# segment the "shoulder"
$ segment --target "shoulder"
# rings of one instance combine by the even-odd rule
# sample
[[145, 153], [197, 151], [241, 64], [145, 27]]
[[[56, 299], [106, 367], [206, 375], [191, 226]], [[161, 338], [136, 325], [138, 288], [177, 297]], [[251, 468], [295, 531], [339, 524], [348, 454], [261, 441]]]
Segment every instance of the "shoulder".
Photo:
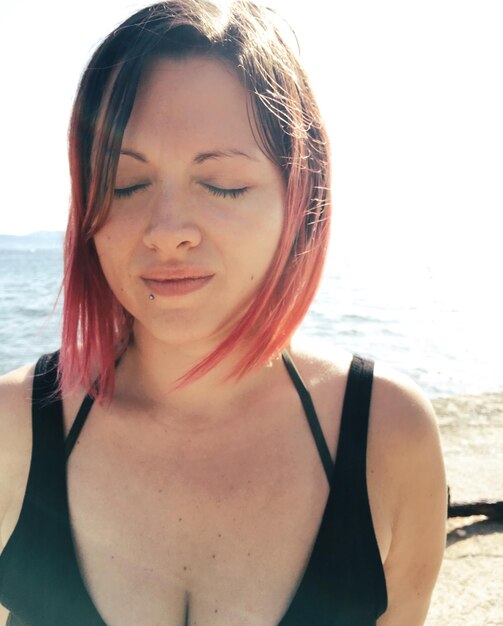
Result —
[[431, 403], [422, 390], [409, 378], [380, 364], [376, 364], [376, 383], [374, 391], [374, 441], [380, 458], [376, 465], [381, 472], [381, 479], [392, 486], [386, 492], [391, 531], [391, 541], [384, 565], [388, 594], [388, 609], [379, 621], [379, 626], [394, 626], [400, 624], [424, 624], [432, 592], [439, 572], [445, 548], [447, 511], [447, 487], [437, 419]]
[[[421, 433], [426, 436], [434, 435], [437, 431], [436, 417], [431, 403], [422, 389], [407, 375], [380, 361], [375, 361], [370, 410], [370, 421], [378, 426], [378, 432], [386, 437], [395, 436], [397, 443], [400, 438], [407, 440], [416, 438]], [[306, 349], [299, 343], [291, 352], [295, 362], [309, 389], [323, 401], [325, 395], [333, 397], [335, 389], [344, 393], [353, 356], [350, 352], [340, 349], [315, 351]]]
[[[391, 367], [385, 363], [377, 360], [374, 364], [374, 370], [371, 399], [370, 416], [374, 436], [386, 439], [387, 443], [404, 444], [408, 442], [412, 445], [420, 443], [424, 439], [436, 439], [438, 434], [436, 415], [430, 401], [423, 390], [407, 375]], [[328, 355], [326, 350], [318, 352], [297, 347], [291, 351], [295, 361], [309, 389], [323, 402], [325, 396], [334, 397], [334, 390], [344, 393], [353, 355], [343, 349], [334, 349]]]
[[312, 398], [322, 430], [333, 456], [335, 456], [335, 448], [337, 440], [347, 378], [352, 358], [351, 353], [338, 349], [331, 350], [327, 355], [326, 351], [313, 349], [312, 345], [308, 346], [297, 341], [288, 350], [300, 375]]
[[374, 381], [372, 399], [374, 410], [378, 411], [380, 419], [387, 427], [391, 427], [397, 436], [404, 436], [408, 437], [422, 432], [426, 433], [436, 430], [436, 417], [431, 403], [422, 389], [407, 375], [392, 368], [385, 363], [377, 361], [374, 368]]
[[28, 425], [31, 431], [31, 405], [33, 378], [35, 369], [35, 364], [30, 364], [19, 368], [4, 375], [0, 376], [0, 438], [2, 449], [2, 453], [0, 457], [3, 459], [10, 448], [12, 443], [17, 439], [20, 431], [26, 430]]
[[[436, 416], [432, 404], [423, 390], [407, 375], [376, 359], [374, 369], [369, 418], [368, 453], [368, 464], [371, 471], [378, 473], [385, 482], [392, 479], [392, 487], [387, 494], [383, 486], [381, 496], [389, 498], [389, 509], [394, 515], [404, 495], [401, 490], [411, 488], [410, 480], [416, 480], [415, 472], [430, 473], [435, 472], [440, 479], [444, 467], [441, 463], [440, 440]], [[326, 419], [330, 420], [341, 411], [349, 371], [353, 355], [345, 350], [336, 350], [330, 355], [295, 350], [293, 354], [308, 387], [312, 391], [315, 405], [329, 410]]]
[[[377, 360], [375, 364], [370, 408], [367, 459], [367, 477], [369, 497], [374, 525], [384, 565], [388, 597], [388, 609], [378, 623], [383, 626], [423, 624], [434, 584], [438, 574], [445, 546], [445, 528], [447, 513], [446, 482], [437, 419], [431, 403], [422, 389], [408, 376]], [[297, 355], [300, 368], [306, 372], [316, 394], [322, 399], [339, 389], [339, 409], [341, 406], [352, 354], [340, 352], [328, 357]], [[333, 414], [327, 418], [333, 420]]]
[[33, 377], [35, 367], [33, 364], [21, 367], [0, 377], [0, 523], [3, 522], [8, 510], [22, 500], [27, 479], [31, 455], [31, 404]]
[[376, 472], [376, 479], [368, 477], [369, 491], [374, 484], [374, 501], [382, 494], [390, 529], [390, 541], [384, 564], [388, 598], [388, 609], [379, 621], [379, 626], [392, 626], [403, 624], [419, 625], [424, 623], [435, 583], [439, 572], [445, 547], [447, 510], [447, 487], [437, 419], [432, 404], [424, 392], [411, 378], [381, 363], [376, 362], [369, 433], [368, 466]]
[[[423, 390], [409, 377], [381, 363], [376, 362], [371, 409], [371, 421], [369, 429], [370, 454], [379, 455], [378, 465], [384, 479], [391, 481], [392, 488], [389, 492], [389, 508], [392, 524], [397, 527], [398, 520], [403, 520], [407, 511], [415, 515], [414, 508], [436, 504], [433, 500], [429, 502], [430, 496], [435, 496], [437, 505], [442, 508], [445, 503], [445, 477], [440, 438], [436, 414], [430, 401]], [[442, 511], [442, 516], [446, 517], [446, 511]]]
[[[444, 505], [444, 492], [445, 478], [437, 419], [431, 403], [423, 390], [407, 375], [376, 359], [375, 364], [370, 407], [367, 458], [367, 474], [371, 501], [378, 501], [387, 525], [392, 528], [398, 518], [403, 519], [406, 510], [412, 507], [427, 506], [427, 491], [433, 484], [440, 508]], [[331, 354], [296, 351], [293, 354], [308, 387], [311, 391], [316, 408], [320, 407], [320, 420], [326, 433], [330, 435], [332, 431], [332, 424], [341, 413], [348, 374], [353, 354], [339, 350]]]
[[376, 362], [374, 372], [374, 379], [371, 409], [372, 426], [376, 440], [386, 447], [388, 459], [394, 470], [404, 469], [410, 466], [415, 456], [422, 456], [427, 453], [437, 453], [440, 448], [440, 442], [436, 416], [431, 403], [423, 390], [408, 376], [380, 362]]

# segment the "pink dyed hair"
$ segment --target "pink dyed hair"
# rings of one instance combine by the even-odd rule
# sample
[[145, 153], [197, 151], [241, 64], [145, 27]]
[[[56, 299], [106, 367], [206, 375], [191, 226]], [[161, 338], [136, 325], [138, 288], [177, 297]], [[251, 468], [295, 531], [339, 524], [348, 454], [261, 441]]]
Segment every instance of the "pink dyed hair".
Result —
[[285, 42], [277, 17], [272, 11], [247, 0], [237, 0], [225, 15], [208, 0], [168, 0], [143, 9], [132, 16], [107, 37], [94, 54], [81, 79], [72, 114], [69, 135], [69, 151], [72, 192], [69, 220], [65, 239], [63, 328], [60, 361], [60, 382], [63, 389], [82, 387], [102, 401], [113, 396], [115, 361], [127, 347], [132, 331], [132, 317], [119, 303], [109, 287], [101, 269], [92, 237], [106, 220], [112, 199], [121, 141], [133, 104], [140, 77], [152, 59], [162, 56], [178, 57], [193, 54], [206, 54], [232, 64], [250, 94], [250, 112], [260, 136], [256, 139], [274, 163], [280, 167], [286, 184], [285, 220], [280, 242], [266, 279], [258, 288], [256, 297], [221, 344], [179, 380], [179, 385], [187, 384], [209, 371], [245, 339], [248, 348], [230, 376], [239, 378], [255, 367], [265, 363], [285, 347], [307, 312], [319, 284], [328, 245], [330, 209], [330, 176], [328, 138], [307, 79], [295, 55]]

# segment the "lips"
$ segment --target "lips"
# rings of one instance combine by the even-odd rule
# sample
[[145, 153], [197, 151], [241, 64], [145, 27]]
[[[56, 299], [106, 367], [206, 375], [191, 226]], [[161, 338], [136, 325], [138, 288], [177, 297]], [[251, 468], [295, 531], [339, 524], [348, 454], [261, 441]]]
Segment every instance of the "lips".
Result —
[[160, 296], [171, 296], [187, 294], [198, 290], [202, 288], [211, 281], [214, 275], [206, 270], [198, 268], [159, 268], [147, 271], [141, 277], [144, 282], [151, 293]]

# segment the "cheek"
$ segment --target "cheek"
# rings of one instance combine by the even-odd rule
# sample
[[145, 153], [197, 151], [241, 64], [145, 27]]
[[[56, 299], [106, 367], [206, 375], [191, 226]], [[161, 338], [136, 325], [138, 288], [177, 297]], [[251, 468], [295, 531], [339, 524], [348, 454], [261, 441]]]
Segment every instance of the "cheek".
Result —
[[124, 277], [124, 273], [127, 266], [125, 262], [125, 251], [127, 247], [123, 238], [118, 235], [114, 230], [105, 225], [94, 238], [95, 245], [98, 257], [102, 270], [109, 285], [116, 295], [122, 290], [122, 284]]
[[98, 257], [101, 265], [105, 272], [105, 266], [108, 266], [113, 258], [114, 252], [117, 248], [114, 241], [112, 234], [109, 233], [107, 228], [105, 225], [94, 237], [94, 241]]
[[137, 238], [140, 225], [137, 218], [135, 219], [125, 211], [118, 211], [112, 206], [106, 222], [95, 235], [94, 239], [98, 255], [104, 259], [117, 259], [121, 256], [126, 256], [127, 252], [134, 245]]
[[284, 222], [283, 206], [280, 202], [273, 204], [269, 201], [268, 205], [263, 205], [265, 210], [257, 213], [254, 220], [250, 222], [241, 237], [235, 238], [242, 243], [235, 246], [235, 262], [237, 267], [241, 266], [243, 272], [247, 275], [248, 281], [257, 287], [266, 274], [273, 260], [279, 245]]
[[256, 226], [257, 242], [257, 247], [262, 251], [262, 255], [268, 257], [271, 262], [279, 244], [284, 224], [284, 206], [281, 198], [278, 198], [276, 202], [265, 204], [265, 211], [261, 213], [259, 222]]

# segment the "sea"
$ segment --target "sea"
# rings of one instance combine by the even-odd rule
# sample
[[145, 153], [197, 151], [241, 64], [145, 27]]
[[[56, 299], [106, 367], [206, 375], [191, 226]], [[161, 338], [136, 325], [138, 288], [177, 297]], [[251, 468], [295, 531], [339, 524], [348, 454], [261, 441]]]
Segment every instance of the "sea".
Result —
[[[407, 281], [398, 273], [368, 271], [368, 267], [329, 258], [321, 286], [309, 312], [297, 334], [298, 341], [327, 356], [339, 348], [374, 359], [410, 376], [430, 398], [489, 392], [503, 392], [503, 369], [501, 365], [501, 350], [503, 343], [500, 312], [466, 297], [466, 286], [458, 293], [450, 281], [447, 289], [437, 268], [425, 267], [408, 270]], [[37, 359], [40, 354], [57, 349], [60, 343], [62, 294], [60, 290], [62, 275], [62, 246], [28, 240], [24, 246], [20, 237], [16, 246], [0, 244], [0, 375]]]

